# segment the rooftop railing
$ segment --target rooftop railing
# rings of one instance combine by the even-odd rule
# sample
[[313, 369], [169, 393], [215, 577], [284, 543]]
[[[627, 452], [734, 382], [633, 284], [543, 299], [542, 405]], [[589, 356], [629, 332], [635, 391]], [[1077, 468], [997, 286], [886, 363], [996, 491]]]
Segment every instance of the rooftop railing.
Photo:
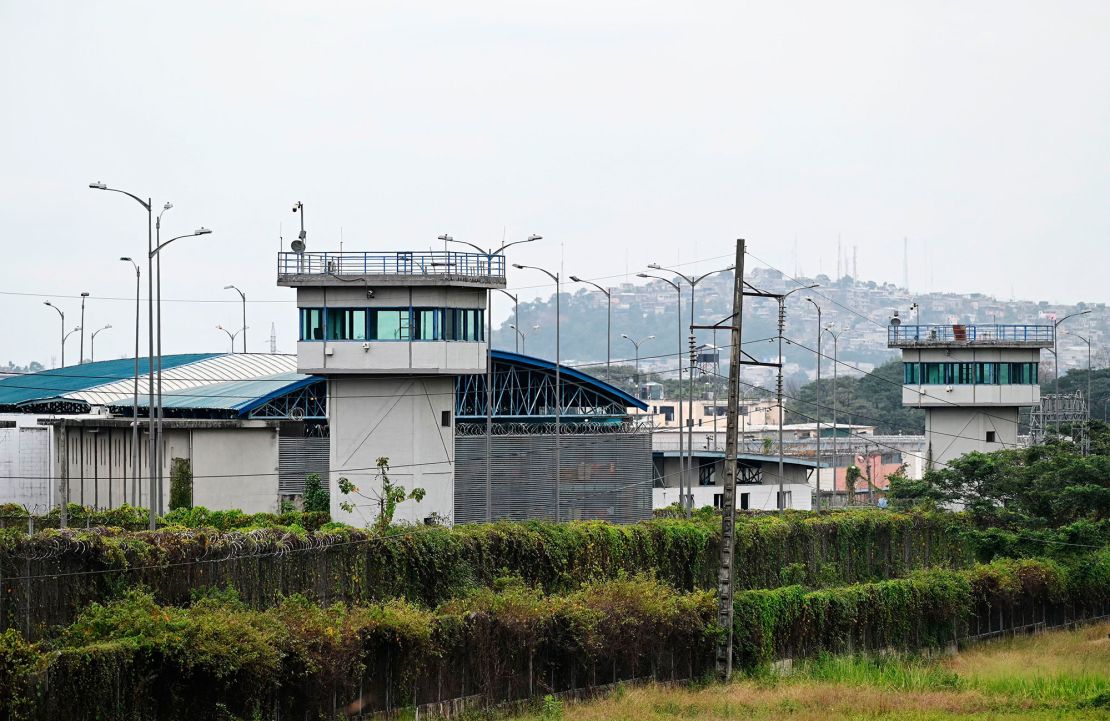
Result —
[[1054, 325], [1019, 324], [1015, 325], [985, 324], [951, 324], [949, 325], [888, 325], [888, 346], [940, 345], [955, 344], [1008, 345], [1006, 344], [1046, 346], [1053, 343]]
[[445, 251], [397, 252], [279, 252], [278, 257], [278, 276], [312, 275], [407, 275], [488, 278], [505, 278], [505, 259], [503, 255], [490, 255], [478, 253]]

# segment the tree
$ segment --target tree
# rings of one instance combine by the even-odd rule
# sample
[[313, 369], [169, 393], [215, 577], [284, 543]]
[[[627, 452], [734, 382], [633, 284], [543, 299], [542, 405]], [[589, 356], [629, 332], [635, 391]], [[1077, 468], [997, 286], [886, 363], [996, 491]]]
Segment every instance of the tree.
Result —
[[[924, 413], [920, 409], [903, 407], [902, 402], [902, 363], [899, 358], [884, 364], [871, 373], [861, 376], [846, 376], [843, 367], [835, 384], [828, 375], [822, 377], [820, 385], [821, 413], [822, 423], [831, 423], [833, 406], [837, 408], [839, 422], [850, 424], [874, 425], [878, 434], [924, 434]], [[816, 416], [818, 387], [815, 382], [803, 386], [785, 402], [787, 423], [812, 422]]]
[[[374, 521], [374, 528], [380, 531], [386, 530], [392, 523], [397, 505], [407, 500], [421, 501], [425, 495], [425, 489], [417, 487], [408, 492], [401, 486], [394, 485], [389, 478], [389, 457], [379, 457], [376, 461], [378, 471], [376, 480], [381, 480], [381, 493], [373, 492], [373, 496], [367, 496], [347, 478], [341, 477], [338, 482], [339, 489], [344, 496], [355, 495], [370, 501], [370, 505], [377, 505], [378, 514]], [[348, 501], [344, 501], [339, 504], [341, 509], [349, 513], [354, 513], [361, 505]]]
[[327, 489], [322, 485], [320, 474], [316, 473], [311, 473], [306, 476], [305, 490], [303, 498], [303, 510], [307, 512], [330, 512], [330, 495]]

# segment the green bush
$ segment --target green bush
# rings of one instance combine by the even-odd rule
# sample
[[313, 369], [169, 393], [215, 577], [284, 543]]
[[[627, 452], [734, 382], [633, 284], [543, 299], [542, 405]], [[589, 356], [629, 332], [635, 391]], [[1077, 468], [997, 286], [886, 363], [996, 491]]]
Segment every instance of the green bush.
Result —
[[169, 506], [171, 510], [191, 508], [193, 503], [193, 477], [190, 459], [182, 458], [173, 458], [171, 462], [170, 481], [170, 491]]

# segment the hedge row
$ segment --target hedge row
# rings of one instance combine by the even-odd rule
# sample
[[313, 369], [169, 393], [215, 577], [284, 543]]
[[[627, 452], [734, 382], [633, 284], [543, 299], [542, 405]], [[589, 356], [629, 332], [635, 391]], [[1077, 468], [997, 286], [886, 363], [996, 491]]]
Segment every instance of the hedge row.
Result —
[[263, 611], [250, 610], [231, 597], [203, 599], [187, 608], [159, 606], [149, 594], [133, 591], [108, 605], [93, 604], [52, 643], [27, 644], [12, 630], [0, 636], [0, 687], [12, 691], [0, 697], [0, 717], [88, 719], [206, 719], [228, 714], [242, 718], [336, 718], [346, 712], [373, 713], [409, 705], [478, 694], [501, 700], [636, 677], [679, 666], [681, 676], [704, 673], [716, 638], [715, 605], [711, 592], [680, 594], [654, 580], [639, 578], [587, 585], [573, 594], [549, 596], [519, 584], [497, 591], [483, 590], [430, 611], [401, 600], [356, 607], [320, 607], [298, 596]]
[[[197, 507], [176, 509], [155, 520], [158, 527], [212, 528], [222, 531], [264, 527], [280, 529], [316, 531], [330, 522], [330, 513], [291, 511], [279, 514], [269, 513], [249, 514], [237, 509], [217, 511]], [[72, 503], [67, 506], [67, 525], [76, 529], [103, 526], [140, 531], [150, 528], [148, 510], [124, 504], [111, 509], [97, 509]], [[0, 528], [41, 530], [61, 527], [60, 509], [56, 507], [46, 514], [31, 514], [23, 505], [11, 503], [0, 504]]]
[[[210, 529], [165, 529], [154, 532], [130, 532], [108, 529], [49, 531], [29, 536], [9, 532], [0, 536], [0, 629], [16, 626], [32, 637], [51, 626], [68, 624], [87, 603], [110, 599], [122, 589], [140, 584], [152, 590], [157, 602], [180, 606], [197, 587], [233, 587], [249, 606], [261, 609], [285, 596], [303, 594], [316, 601], [358, 603], [399, 597], [431, 607], [490, 583], [502, 575], [516, 575], [548, 592], [565, 592], [591, 581], [647, 572], [682, 591], [715, 587], [720, 532], [713, 519], [681, 520], [660, 519], [624, 526], [595, 522], [557, 524], [534, 522], [392, 529], [383, 536], [370, 531], [326, 526], [317, 532], [269, 529], [225, 533]], [[738, 588], [764, 588], [796, 583], [818, 586], [881, 580], [926, 567], [960, 567], [971, 562], [968, 547], [960, 541], [961, 522], [952, 514], [903, 514], [872, 510], [816, 514], [794, 513], [743, 517], [737, 524], [736, 551]]]
[[959, 571], [932, 570], [915, 572], [908, 578], [822, 590], [808, 590], [799, 586], [741, 592], [734, 599], [734, 644], [736, 663], [748, 669], [778, 659], [813, 655], [818, 652], [847, 652], [928, 648], [1012, 629], [1058, 626], [1077, 619], [1101, 616], [1110, 612], [1110, 548], [1064, 563], [1047, 559], [1005, 559]]
[[[261, 718], [334, 718], [337, 714], [388, 711], [401, 706], [479, 695], [492, 703], [631, 678], [693, 678], [711, 671], [717, 634], [713, 592], [680, 593], [654, 579], [638, 577], [589, 584], [569, 594], [546, 595], [516, 579], [447, 602], [432, 611], [400, 599], [368, 605], [322, 607], [298, 596], [261, 611], [249, 609], [232, 594], [208, 595], [185, 607], [161, 606], [147, 593], [133, 591], [107, 605], [94, 604], [51, 640], [30, 644], [12, 630], [0, 636], [0, 688], [11, 690], [0, 698], [0, 718], [120, 718], [205, 719], [228, 715]], [[735, 664], [751, 670], [773, 660], [826, 651], [913, 650], [944, 645], [989, 631], [1016, 629], [1031, 621], [1049, 626], [1110, 611], [1110, 550], [1065, 565], [1049, 560], [1005, 560], [964, 570], [916, 572], [910, 578], [808, 592], [799, 587], [741, 592], [734, 601]]]

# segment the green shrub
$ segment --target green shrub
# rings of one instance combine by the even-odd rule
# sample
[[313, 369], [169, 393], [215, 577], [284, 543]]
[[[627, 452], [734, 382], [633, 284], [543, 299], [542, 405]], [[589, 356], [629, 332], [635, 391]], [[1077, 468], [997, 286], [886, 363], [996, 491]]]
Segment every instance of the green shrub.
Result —
[[173, 458], [171, 462], [170, 481], [170, 491], [169, 506], [171, 510], [192, 507], [193, 499], [193, 477], [190, 459], [182, 458]]

